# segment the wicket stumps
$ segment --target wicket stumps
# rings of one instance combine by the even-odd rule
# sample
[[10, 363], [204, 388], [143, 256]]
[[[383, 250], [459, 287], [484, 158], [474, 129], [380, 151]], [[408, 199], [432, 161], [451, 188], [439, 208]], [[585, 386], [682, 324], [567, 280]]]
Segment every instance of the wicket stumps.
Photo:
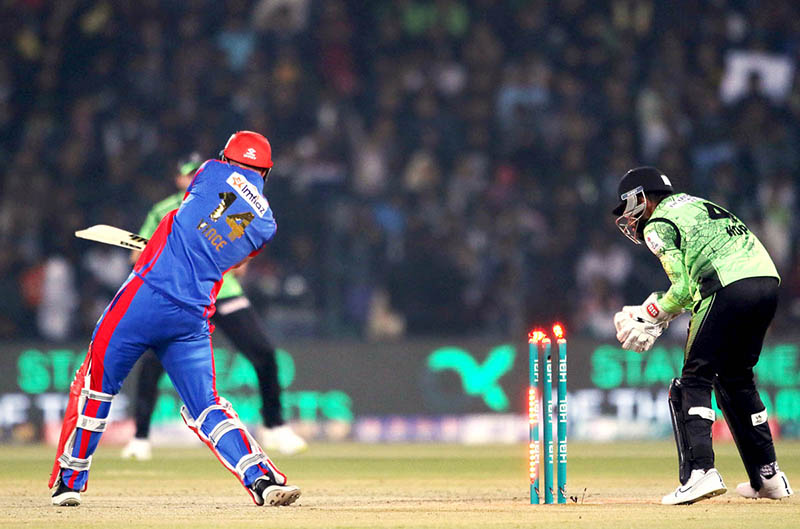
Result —
[[530, 498], [531, 504], [539, 504], [539, 475], [540, 457], [539, 434], [539, 407], [538, 394], [539, 376], [538, 345], [545, 335], [540, 331], [532, 331], [529, 336], [529, 387], [528, 391], [529, 403], [529, 462], [530, 484]]
[[556, 470], [556, 459], [558, 463], [557, 476], [558, 481], [557, 502], [561, 504], [566, 503], [567, 435], [567, 343], [562, 325], [556, 322], [551, 329], [556, 340], [558, 359], [557, 457], [554, 450], [553, 425], [554, 404], [552, 392], [553, 386], [553, 360], [551, 352], [551, 340], [545, 332], [539, 329], [531, 331], [528, 336], [529, 340], [529, 456], [530, 504], [540, 504], [539, 474], [540, 460], [539, 432], [540, 404], [538, 396], [539, 376], [539, 357], [541, 352], [544, 359], [543, 401], [541, 404], [544, 416], [542, 438], [545, 453], [544, 474], [544, 504], [554, 504], [553, 476]]

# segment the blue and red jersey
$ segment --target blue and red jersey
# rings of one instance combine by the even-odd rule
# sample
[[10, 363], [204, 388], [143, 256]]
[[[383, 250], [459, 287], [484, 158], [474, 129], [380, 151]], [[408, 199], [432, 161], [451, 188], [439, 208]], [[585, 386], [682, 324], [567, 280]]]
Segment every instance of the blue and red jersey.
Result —
[[211, 317], [223, 274], [249, 256], [255, 255], [276, 232], [276, 224], [268, 202], [263, 193], [264, 179], [256, 172], [216, 160], [208, 160], [198, 170], [179, 209], [168, 214], [164, 217], [134, 267], [134, 273], [152, 288], [188, 311], [203, 317]]

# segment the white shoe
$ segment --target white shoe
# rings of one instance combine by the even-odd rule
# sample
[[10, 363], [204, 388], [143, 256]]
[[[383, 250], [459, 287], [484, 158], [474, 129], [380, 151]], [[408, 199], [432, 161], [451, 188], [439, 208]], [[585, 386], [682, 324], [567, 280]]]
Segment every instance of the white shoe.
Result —
[[772, 477], [768, 479], [763, 479], [761, 489], [757, 490], [753, 489], [749, 482], [744, 482], [737, 485], [736, 492], [740, 495], [746, 498], [756, 499], [760, 498], [779, 499], [793, 495], [793, 491], [790, 486], [784, 472], [780, 471]]
[[305, 440], [299, 436], [287, 425], [284, 425], [272, 428], [260, 427], [259, 432], [259, 440], [263, 448], [268, 451], [272, 450], [276, 450], [285, 455], [293, 455], [306, 450], [308, 446]]
[[129, 442], [123, 449], [120, 456], [124, 459], [133, 459], [141, 461], [146, 461], [152, 459], [151, 447], [150, 443], [147, 439], [133, 438]]
[[79, 506], [81, 503], [80, 492], [76, 490], [71, 489], [64, 484], [60, 477], [59, 478], [56, 484], [56, 489], [52, 495], [52, 504], [56, 506]]
[[728, 491], [719, 473], [714, 467], [706, 471], [698, 469], [693, 470], [686, 484], [678, 487], [673, 493], [667, 495], [662, 498], [662, 504], [667, 505], [690, 504], [704, 499], [723, 494]]
[[260, 506], [283, 506], [292, 504], [300, 497], [301, 493], [300, 489], [296, 486], [284, 484], [285, 485], [278, 485], [268, 477], [264, 476], [256, 480], [250, 487], [253, 493], [256, 503]]

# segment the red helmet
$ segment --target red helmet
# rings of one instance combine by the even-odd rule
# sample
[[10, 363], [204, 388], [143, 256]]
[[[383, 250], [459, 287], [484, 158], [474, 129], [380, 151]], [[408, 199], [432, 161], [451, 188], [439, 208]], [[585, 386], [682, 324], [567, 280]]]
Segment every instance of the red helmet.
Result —
[[240, 131], [231, 135], [222, 151], [222, 155], [226, 158], [246, 165], [264, 169], [268, 169], [273, 166], [273, 162], [271, 158], [271, 147], [269, 141], [262, 135], [258, 133], [250, 131]]

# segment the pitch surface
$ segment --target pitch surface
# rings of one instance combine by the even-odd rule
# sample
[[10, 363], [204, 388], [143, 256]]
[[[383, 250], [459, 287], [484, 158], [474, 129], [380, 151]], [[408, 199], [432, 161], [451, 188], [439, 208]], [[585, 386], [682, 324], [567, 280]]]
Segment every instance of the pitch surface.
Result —
[[[609, 444], [569, 444], [568, 493], [577, 501], [563, 506], [529, 506], [525, 446], [490, 446], [313, 444], [306, 454], [289, 458], [275, 456], [276, 463], [304, 493], [295, 506], [281, 508], [259, 508], [205, 448], [155, 449], [153, 461], [143, 463], [120, 460], [118, 446], [102, 446], [95, 458], [92, 475], [80, 508], [51, 507], [46, 483], [53, 454], [53, 448], [4, 446], [0, 454], [0, 527], [162, 528], [193, 527], [249, 528], [260, 526], [275, 528], [503, 528], [542, 527], [607, 529], [634, 528], [656, 529], [695, 526], [705, 528], [795, 528], [800, 518], [800, 499], [796, 496], [779, 502], [744, 500], [731, 491], [745, 476], [733, 444], [717, 445], [717, 464], [729, 488], [728, 494], [690, 506], [667, 507], [659, 505], [660, 497], [677, 486], [676, 457], [672, 443], [625, 443]], [[800, 442], [785, 442], [778, 444], [780, 462], [795, 487], [800, 487]]]

